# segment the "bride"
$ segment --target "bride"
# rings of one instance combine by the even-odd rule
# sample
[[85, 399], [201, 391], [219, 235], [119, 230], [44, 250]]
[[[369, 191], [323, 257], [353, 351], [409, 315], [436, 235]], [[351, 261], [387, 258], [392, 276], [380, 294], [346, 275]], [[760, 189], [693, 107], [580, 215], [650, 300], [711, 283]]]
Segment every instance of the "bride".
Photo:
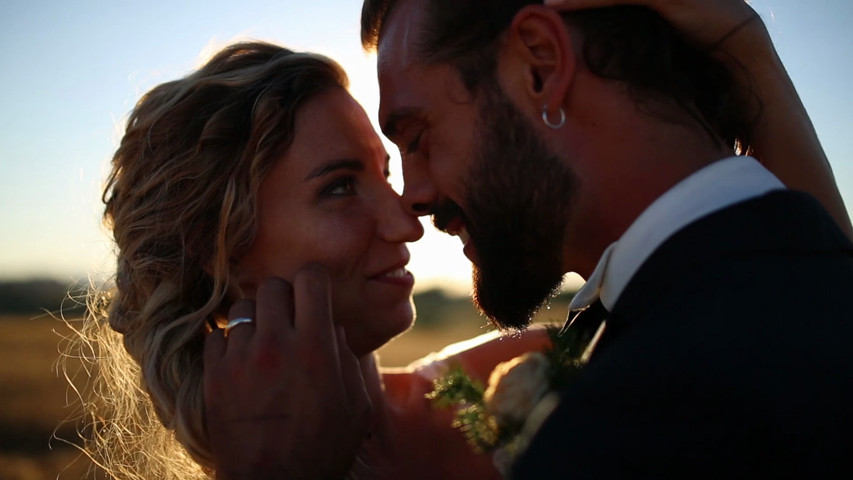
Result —
[[[200, 478], [231, 473], [215, 469], [224, 452], [211, 451], [207, 418], [240, 421], [250, 412], [230, 406], [226, 399], [243, 387], [218, 380], [252, 380], [279, 367], [269, 362], [284, 360], [300, 366], [288, 384], [295, 403], [276, 407], [299, 410], [298, 420], [318, 437], [301, 443], [313, 447], [314, 439], [349, 461], [341, 466], [309, 447], [300, 452], [317, 470], [346, 471], [366, 431], [371, 433], [363, 448], [387, 452], [396, 450], [389, 428], [450, 447], [438, 463], [430, 451], [411, 452], [404, 462], [412, 468], [427, 468], [441, 478], [451, 469], [480, 477], [497, 475], [488, 457], [471, 455], [463, 438], [449, 427], [449, 413], [431, 411], [424, 397], [438, 368], [435, 362], [410, 371], [380, 375], [372, 352], [409, 328], [415, 316], [411, 299], [414, 277], [405, 269], [410, 256], [405, 244], [422, 237], [420, 221], [406, 212], [387, 179], [389, 157], [362, 108], [346, 91], [347, 77], [336, 63], [321, 56], [256, 42], [231, 45], [187, 77], [157, 86], [141, 98], [131, 114], [104, 190], [105, 216], [117, 246], [116, 289], [95, 295], [80, 339], [96, 349], [92, 356], [98, 368], [90, 401], [91, 457], [115, 478]], [[496, 362], [546, 345], [541, 330], [502, 341], [500, 350], [484, 345], [452, 357], [483, 377]], [[253, 299], [271, 296], [278, 300], [317, 294], [329, 300], [325, 311], [296, 311], [291, 325], [264, 322], [270, 315], [252, 310]], [[357, 435], [323, 435], [339, 424], [359, 423]], [[329, 385], [321, 381], [330, 371], [342, 379], [364, 376], [363, 381]], [[230, 315], [257, 318], [256, 325], [225, 326]], [[372, 471], [391, 467], [371, 461], [356, 466]], [[268, 352], [264, 346], [285, 343], [286, 351]], [[266, 412], [265, 425], [285, 421]], [[276, 443], [294, 439], [283, 431]], [[337, 416], [327, 415], [331, 407], [341, 407]], [[274, 400], [280, 392], [269, 389], [267, 397]], [[372, 403], [375, 416], [367, 418]]]
[[[405, 244], [423, 235], [419, 222], [405, 211], [387, 181], [388, 156], [360, 106], [346, 93], [346, 75], [329, 59], [262, 43], [242, 43], [225, 48], [195, 73], [152, 89], [139, 101], [129, 119], [104, 192], [105, 220], [112, 229], [117, 249], [116, 289], [95, 296], [81, 336], [96, 348], [97, 371], [90, 408], [92, 440], [87, 447], [98, 464], [115, 478], [270, 478], [392, 475], [402, 478], [500, 478], [489, 457], [471, 452], [460, 433], [450, 428], [450, 414], [431, 409], [424, 397], [445, 365], [456, 362], [482, 380], [497, 363], [548, 344], [541, 329], [502, 339], [486, 338], [470, 349], [450, 352], [398, 372], [378, 369], [373, 351], [410, 327], [414, 314], [410, 298], [414, 280], [405, 268], [409, 258]], [[837, 213], [838, 201], [828, 168], [813, 151], [797, 164], [773, 153], [763, 159], [782, 179], [818, 178], [806, 186]], [[325, 299], [319, 312], [300, 309], [308, 297]], [[788, 111], [765, 122], [781, 122], [798, 114]], [[275, 458], [280, 451], [291, 452], [292, 458]], [[809, 136], [810, 126], [802, 125], [801, 134]]]

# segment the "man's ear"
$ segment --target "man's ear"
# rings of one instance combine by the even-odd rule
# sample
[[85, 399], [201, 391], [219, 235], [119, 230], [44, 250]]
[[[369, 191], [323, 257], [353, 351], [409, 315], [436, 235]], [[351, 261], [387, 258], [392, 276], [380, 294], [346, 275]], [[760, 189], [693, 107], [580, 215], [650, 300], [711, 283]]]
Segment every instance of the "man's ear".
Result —
[[570, 35], [563, 20], [557, 12], [552, 9], [538, 5], [531, 5], [523, 8], [516, 14], [509, 28], [500, 63], [501, 74], [515, 92], [514, 96], [519, 100], [523, 98], [532, 103], [531, 107], [540, 110], [545, 107], [548, 111], [556, 111], [564, 105], [578, 68], [578, 55], [575, 50], [574, 40]]

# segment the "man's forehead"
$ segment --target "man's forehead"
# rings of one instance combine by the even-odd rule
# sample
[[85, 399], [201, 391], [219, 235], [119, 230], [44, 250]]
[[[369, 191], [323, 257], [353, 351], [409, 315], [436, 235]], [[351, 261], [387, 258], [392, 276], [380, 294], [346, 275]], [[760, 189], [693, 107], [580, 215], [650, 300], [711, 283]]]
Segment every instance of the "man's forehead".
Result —
[[393, 139], [396, 132], [398, 122], [410, 117], [415, 107], [421, 103], [422, 97], [418, 93], [422, 85], [412, 70], [416, 65], [416, 47], [423, 3], [419, 0], [399, 0], [384, 21], [377, 48], [377, 64], [380, 93], [379, 117], [381, 129], [386, 136]]
[[424, 14], [424, 2], [417, 0], [399, 0], [394, 6], [383, 22], [382, 29], [377, 47], [377, 64], [379, 72], [399, 70], [405, 68], [416, 61], [416, 45], [420, 27]]

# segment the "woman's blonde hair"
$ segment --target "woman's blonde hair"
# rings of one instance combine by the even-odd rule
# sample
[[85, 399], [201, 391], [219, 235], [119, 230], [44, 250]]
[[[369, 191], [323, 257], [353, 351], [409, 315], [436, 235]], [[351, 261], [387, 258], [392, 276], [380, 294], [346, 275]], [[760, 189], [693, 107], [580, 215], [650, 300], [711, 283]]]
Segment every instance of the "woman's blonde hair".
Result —
[[87, 452], [111, 475], [118, 478], [187, 478], [207, 476], [213, 467], [204, 420], [202, 355], [206, 331], [217, 313], [227, 308], [227, 293], [234, 290], [231, 267], [253, 243], [256, 230], [256, 196], [264, 177], [293, 141], [295, 120], [301, 106], [324, 90], [347, 87], [346, 75], [336, 63], [316, 54], [298, 53], [266, 43], [253, 42], [229, 45], [196, 71], [179, 80], [157, 86], [141, 98], [130, 115], [124, 135], [114, 157], [103, 195], [105, 224], [111, 228], [117, 249], [117, 268], [114, 290], [90, 294], [90, 308], [80, 336], [96, 366], [92, 400], [87, 402], [89, 425]]

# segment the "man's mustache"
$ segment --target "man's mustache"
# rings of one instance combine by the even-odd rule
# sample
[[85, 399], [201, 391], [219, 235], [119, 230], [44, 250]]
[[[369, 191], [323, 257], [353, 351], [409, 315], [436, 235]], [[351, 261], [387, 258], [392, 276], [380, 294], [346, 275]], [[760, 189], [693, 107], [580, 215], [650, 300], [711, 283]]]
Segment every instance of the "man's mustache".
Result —
[[442, 231], [447, 231], [447, 227], [451, 220], [461, 217], [468, 226], [468, 222], [461, 208], [458, 204], [450, 200], [444, 200], [433, 205], [433, 206], [430, 212], [433, 224], [436, 228]]

